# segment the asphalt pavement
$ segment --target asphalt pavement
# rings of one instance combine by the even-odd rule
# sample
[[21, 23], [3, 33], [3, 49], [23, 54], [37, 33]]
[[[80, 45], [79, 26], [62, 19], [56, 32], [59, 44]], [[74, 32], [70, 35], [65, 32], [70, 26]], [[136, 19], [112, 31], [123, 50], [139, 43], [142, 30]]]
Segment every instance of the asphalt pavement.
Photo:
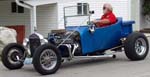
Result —
[[1, 62], [0, 63], [0, 77], [150, 77], [150, 55], [148, 55], [146, 59], [141, 61], [132, 61], [128, 60], [124, 53], [125, 52], [120, 52], [116, 54], [117, 56], [117, 58], [115, 59], [111, 58], [99, 59], [88, 59], [76, 60], [69, 62], [63, 63], [61, 67], [60, 68], [57, 73], [50, 75], [43, 76], [36, 72], [33, 67], [32, 65], [25, 65], [22, 69], [16, 70], [11, 70], [11, 71], [7, 69], [3, 66]]

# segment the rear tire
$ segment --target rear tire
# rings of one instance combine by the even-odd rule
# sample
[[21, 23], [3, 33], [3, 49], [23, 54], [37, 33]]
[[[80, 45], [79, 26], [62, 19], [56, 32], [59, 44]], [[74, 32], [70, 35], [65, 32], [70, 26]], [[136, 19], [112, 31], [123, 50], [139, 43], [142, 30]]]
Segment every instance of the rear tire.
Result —
[[23, 61], [18, 61], [16, 56], [20, 57], [19, 58], [19, 59], [23, 59], [25, 51], [24, 47], [21, 45], [16, 43], [13, 43], [9, 44], [3, 49], [2, 54], [2, 62], [4, 66], [11, 70], [18, 69], [22, 68], [24, 64], [23, 65]]
[[124, 44], [125, 53], [128, 58], [133, 61], [140, 60], [144, 60], [146, 57], [149, 51], [149, 46], [148, 41], [145, 35], [139, 32], [135, 32], [131, 34], [127, 37], [127, 38]]
[[45, 44], [41, 46], [36, 49], [33, 59], [33, 65], [36, 71], [43, 75], [54, 74], [58, 70], [60, 66], [62, 61], [61, 62], [61, 57], [60, 53], [57, 48], [52, 45], [48, 44]]

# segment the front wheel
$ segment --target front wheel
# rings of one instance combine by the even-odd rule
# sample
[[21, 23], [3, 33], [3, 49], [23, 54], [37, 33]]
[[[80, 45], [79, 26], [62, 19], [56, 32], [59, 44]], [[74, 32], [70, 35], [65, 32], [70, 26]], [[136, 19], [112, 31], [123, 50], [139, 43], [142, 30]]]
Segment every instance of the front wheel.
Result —
[[2, 62], [4, 66], [11, 70], [15, 69], [19, 69], [23, 67], [24, 63], [23, 65], [23, 62], [25, 58], [25, 50], [23, 46], [19, 44], [15, 43], [10, 43], [12, 44], [9, 44], [3, 49], [2, 54]]
[[149, 51], [149, 44], [147, 39], [145, 35], [141, 33], [137, 32], [133, 32], [135, 33], [130, 34], [127, 38], [124, 45], [125, 47], [125, 53], [127, 57], [131, 60], [135, 61], [136, 60], [141, 60], [145, 59]]
[[61, 64], [61, 57], [60, 53], [57, 48], [52, 45], [48, 44], [45, 44], [37, 48], [33, 57], [33, 65], [37, 72], [38, 72], [43, 75], [46, 75], [55, 73], [59, 68]]

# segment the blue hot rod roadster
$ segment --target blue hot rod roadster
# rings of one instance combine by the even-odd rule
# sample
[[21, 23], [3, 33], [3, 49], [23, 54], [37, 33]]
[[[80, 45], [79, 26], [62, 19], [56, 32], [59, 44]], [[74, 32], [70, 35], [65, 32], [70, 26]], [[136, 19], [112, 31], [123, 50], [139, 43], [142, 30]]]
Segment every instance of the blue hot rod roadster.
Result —
[[[105, 53], [107, 49], [108, 50], [117, 51], [124, 50], [126, 55], [129, 59], [134, 61], [137, 60], [144, 60], [147, 55], [149, 50], [149, 46], [148, 41], [145, 35], [139, 32], [133, 32], [132, 25], [136, 22], [132, 21], [123, 21], [122, 18], [118, 18], [117, 23], [107, 27], [98, 28], [93, 25], [95, 24], [89, 23], [85, 25], [73, 25], [73, 24], [68, 26], [68, 22], [72, 20], [67, 20], [68, 18], [77, 17], [81, 18], [86, 17], [87, 17], [88, 21], [90, 21], [90, 17], [92, 12], [88, 13], [85, 15], [66, 15], [66, 12], [64, 12], [64, 17], [65, 29], [63, 30], [52, 30], [51, 34], [50, 32], [47, 39], [46, 40], [43, 36], [36, 32], [30, 35], [28, 39], [25, 39], [23, 45], [18, 44], [16, 43], [12, 43], [6, 46], [3, 51], [2, 54], [2, 61], [5, 66], [9, 69], [18, 69], [22, 67], [28, 58], [33, 58], [32, 62], [36, 71], [43, 75], [55, 73], [59, 68], [61, 64], [64, 60], [71, 60], [75, 58], [100, 58], [111, 57], [115, 57], [115, 55], [113, 54], [109, 54], [109, 55]], [[68, 8], [70, 8], [65, 6], [64, 10]], [[71, 7], [75, 7], [76, 6], [71, 6]]]

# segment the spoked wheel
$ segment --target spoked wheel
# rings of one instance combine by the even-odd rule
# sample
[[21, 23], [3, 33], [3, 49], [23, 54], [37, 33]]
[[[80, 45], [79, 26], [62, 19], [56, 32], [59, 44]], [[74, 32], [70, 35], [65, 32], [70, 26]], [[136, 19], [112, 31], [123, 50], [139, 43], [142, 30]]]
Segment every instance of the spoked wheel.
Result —
[[141, 60], [145, 59], [149, 51], [149, 46], [148, 41], [145, 35], [141, 33], [137, 32], [135, 32], [133, 33], [127, 37], [125, 44], [125, 53], [130, 60]]
[[44, 50], [41, 54], [40, 58], [40, 62], [43, 68], [47, 70], [52, 70], [56, 65], [57, 61], [57, 57], [53, 50], [49, 49]]
[[7, 68], [12, 70], [15, 69], [19, 69], [23, 67], [23, 62], [25, 58], [25, 51], [24, 47], [20, 45], [15, 43], [12, 43], [8, 45], [3, 49], [2, 54], [2, 62], [6, 68], [7, 66]]
[[38, 72], [43, 75], [52, 74], [56, 72], [59, 68], [61, 64], [61, 56], [59, 51], [53, 46], [49, 44], [46, 44], [41, 46], [36, 50], [36, 54], [35, 52], [33, 59], [33, 63], [34, 67], [37, 71]]

